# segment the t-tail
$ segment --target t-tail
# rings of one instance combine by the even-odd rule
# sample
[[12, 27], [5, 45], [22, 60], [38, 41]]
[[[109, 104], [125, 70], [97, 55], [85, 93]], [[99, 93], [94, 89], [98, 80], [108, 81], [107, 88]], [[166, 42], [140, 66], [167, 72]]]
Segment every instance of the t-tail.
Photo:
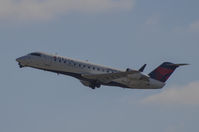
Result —
[[180, 66], [189, 65], [187, 64], [174, 64], [169, 62], [165, 62], [163, 63], [158, 67], [150, 73], [149, 72], [149, 76], [153, 79], [163, 82], [166, 82], [168, 79], [172, 74], [175, 70], [177, 68]]

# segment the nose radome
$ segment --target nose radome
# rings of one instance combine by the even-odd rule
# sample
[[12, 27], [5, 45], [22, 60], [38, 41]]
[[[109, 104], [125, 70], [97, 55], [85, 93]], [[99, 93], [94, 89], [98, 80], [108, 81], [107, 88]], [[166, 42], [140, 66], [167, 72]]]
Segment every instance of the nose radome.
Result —
[[17, 58], [16, 61], [19, 62], [20, 60], [20, 58]]
[[16, 59], [17, 62], [21, 62], [23, 58], [24, 57], [20, 57]]

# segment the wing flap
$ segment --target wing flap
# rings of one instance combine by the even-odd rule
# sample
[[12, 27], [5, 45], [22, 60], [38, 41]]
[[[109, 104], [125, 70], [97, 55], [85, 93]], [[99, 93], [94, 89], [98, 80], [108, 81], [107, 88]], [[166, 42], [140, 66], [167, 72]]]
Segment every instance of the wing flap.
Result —
[[97, 80], [103, 83], [108, 83], [116, 79], [123, 78], [121, 77], [126, 77], [131, 74], [137, 74], [141, 72], [135, 70], [131, 70], [131, 71], [120, 72], [114, 73], [100, 74], [87, 74], [81, 75], [84, 77], [88, 79]]

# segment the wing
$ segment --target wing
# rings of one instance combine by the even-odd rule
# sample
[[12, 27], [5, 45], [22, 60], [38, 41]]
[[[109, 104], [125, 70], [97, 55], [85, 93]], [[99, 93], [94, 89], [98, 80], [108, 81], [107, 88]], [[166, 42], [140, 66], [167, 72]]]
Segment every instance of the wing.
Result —
[[95, 80], [97, 80], [103, 83], [108, 83], [116, 79], [122, 78], [124, 77], [128, 77], [130, 75], [134, 75], [139, 74], [140, 77], [141, 75], [141, 79], [144, 80], [148, 80], [148, 77], [143, 75], [138, 71], [134, 70], [130, 70], [132, 71], [119, 72], [115, 73], [99, 74], [85, 74], [81, 76], [84, 77], [88, 79]]

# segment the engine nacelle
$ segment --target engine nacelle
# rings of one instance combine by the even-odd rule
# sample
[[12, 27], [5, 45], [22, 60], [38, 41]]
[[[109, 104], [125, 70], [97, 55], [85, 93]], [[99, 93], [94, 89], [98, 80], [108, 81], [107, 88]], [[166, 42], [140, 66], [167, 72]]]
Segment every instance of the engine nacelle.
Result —
[[127, 67], [126, 71], [132, 71], [132, 69], [128, 68]]
[[142, 76], [140, 75], [142, 74], [130, 74], [129, 73], [128, 78], [138, 80], [140, 80]]

